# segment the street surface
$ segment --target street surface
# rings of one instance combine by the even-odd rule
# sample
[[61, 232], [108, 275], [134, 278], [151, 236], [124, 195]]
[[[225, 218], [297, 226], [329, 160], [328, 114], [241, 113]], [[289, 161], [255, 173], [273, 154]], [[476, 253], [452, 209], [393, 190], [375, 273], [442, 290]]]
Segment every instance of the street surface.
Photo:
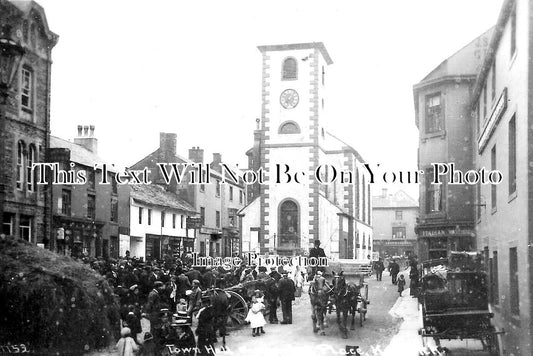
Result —
[[[301, 297], [296, 299], [293, 305], [293, 323], [289, 325], [273, 324], [267, 324], [264, 329], [266, 333], [258, 337], [252, 337], [250, 327], [245, 327], [239, 330], [232, 331], [226, 339], [227, 352], [220, 352], [220, 340], [217, 344], [217, 352], [221, 355], [236, 355], [259, 356], [317, 355], [324, 356], [345, 354], [346, 345], [352, 345], [359, 346], [363, 355], [381, 355], [393, 336], [398, 330], [401, 320], [390, 315], [389, 311], [398, 298], [397, 287], [392, 285], [390, 277], [384, 272], [383, 281], [377, 282], [374, 276], [367, 279], [369, 287], [369, 298], [371, 302], [368, 306], [367, 318], [362, 327], [359, 326], [358, 320], [359, 314], [356, 314], [355, 330], [348, 330], [348, 339], [343, 339], [336, 323], [336, 312], [327, 315], [328, 326], [325, 337], [313, 332], [312, 327], [310, 300], [307, 292], [308, 284], [306, 284]], [[278, 319], [282, 320], [281, 308], [278, 308]]]

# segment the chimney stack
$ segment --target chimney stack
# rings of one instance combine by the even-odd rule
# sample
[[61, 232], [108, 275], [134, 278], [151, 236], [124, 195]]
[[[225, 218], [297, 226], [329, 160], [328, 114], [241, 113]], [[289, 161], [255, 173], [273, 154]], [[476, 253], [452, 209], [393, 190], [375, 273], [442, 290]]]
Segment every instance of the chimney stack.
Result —
[[188, 158], [195, 163], [203, 163], [203, 160], [204, 150], [199, 147], [192, 147], [189, 151]]
[[176, 153], [176, 149], [177, 135], [174, 133], [168, 133], [160, 132], [160, 136], [159, 159], [161, 163], [167, 163], [175, 161]]
[[88, 125], [78, 125], [77, 128], [78, 133], [78, 137], [74, 138], [74, 143], [81, 146], [96, 154], [97, 152], [97, 139], [94, 135], [95, 125], [86, 126]]

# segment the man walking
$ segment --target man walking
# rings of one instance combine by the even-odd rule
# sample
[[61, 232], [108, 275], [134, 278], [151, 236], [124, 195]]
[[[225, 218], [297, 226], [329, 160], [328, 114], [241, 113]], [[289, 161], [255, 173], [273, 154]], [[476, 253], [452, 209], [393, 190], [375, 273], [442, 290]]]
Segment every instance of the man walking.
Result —
[[392, 280], [392, 284], [396, 285], [397, 283], [397, 276], [398, 276], [400, 269], [400, 267], [394, 258], [391, 263], [389, 265], [389, 269]]
[[292, 324], [292, 302], [295, 298], [294, 294], [296, 289], [293, 280], [288, 278], [288, 272], [283, 272], [283, 278], [279, 281], [278, 286], [279, 292], [279, 296], [282, 308], [283, 320], [280, 324]]
[[384, 265], [381, 257], [380, 256], [379, 260], [374, 263], [374, 269], [376, 272], [376, 277], [377, 281], [381, 281], [382, 279], [382, 274], [384, 269]]

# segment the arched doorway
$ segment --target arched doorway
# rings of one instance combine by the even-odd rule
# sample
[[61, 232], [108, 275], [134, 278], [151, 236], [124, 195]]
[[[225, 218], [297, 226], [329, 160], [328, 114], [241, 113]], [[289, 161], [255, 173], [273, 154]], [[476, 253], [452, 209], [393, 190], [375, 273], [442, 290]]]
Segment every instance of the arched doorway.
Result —
[[281, 202], [279, 207], [278, 216], [278, 244], [277, 249], [279, 254], [288, 254], [290, 255], [300, 248], [300, 219], [299, 208], [297, 204], [294, 200], [289, 199]]

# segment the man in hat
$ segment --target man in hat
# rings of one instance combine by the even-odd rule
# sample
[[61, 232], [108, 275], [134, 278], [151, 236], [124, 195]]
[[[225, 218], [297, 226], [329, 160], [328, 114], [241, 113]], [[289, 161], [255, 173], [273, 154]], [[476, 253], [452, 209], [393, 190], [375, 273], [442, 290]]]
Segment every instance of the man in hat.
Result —
[[172, 327], [170, 318], [171, 314], [169, 309], [164, 308], [160, 310], [160, 324], [155, 330], [153, 335], [157, 346], [158, 346], [159, 352], [163, 351], [167, 344], [174, 344], [177, 338], [177, 336], [174, 328]]
[[202, 283], [203, 288], [210, 288], [214, 287], [216, 279], [211, 266], [207, 266], [206, 268], [206, 272], [202, 275], [202, 279], [203, 285]]
[[199, 280], [194, 279], [192, 283], [192, 288], [191, 292], [192, 292], [189, 296], [189, 307], [187, 311], [188, 316], [191, 317], [194, 311], [198, 310], [201, 306], [202, 296], [202, 291], [200, 287], [200, 283]]
[[281, 304], [283, 316], [283, 321], [279, 324], [292, 324], [292, 302], [295, 298], [295, 293], [296, 289], [293, 280], [288, 278], [288, 274], [285, 270], [282, 274], [283, 277], [278, 283], [279, 296]]
[[191, 329], [191, 323], [185, 320], [179, 320], [171, 325], [175, 328], [177, 337], [175, 344], [175, 349], [178, 353], [178, 355], [189, 356], [194, 356], [195, 353], [196, 343], [194, 335]]
[[161, 309], [165, 307], [163, 303], [161, 295], [164, 292], [165, 286], [162, 281], [154, 281], [154, 287], [150, 293], [149, 293], [147, 302], [145, 307], [145, 311], [149, 314], [149, 318], [153, 328], [159, 324], [159, 313]]
[[[326, 256], [325, 252], [324, 251], [320, 246], [320, 239], [319, 241], [318, 239], [314, 241], [314, 247], [310, 249], [309, 254], [309, 258], [316, 258], [317, 260], [321, 258], [325, 258]], [[315, 274], [317, 270], [323, 272], [325, 271], [324, 267], [311, 267], [311, 272], [309, 278], [311, 280], [313, 279]]]
[[199, 311], [197, 315], [198, 321], [198, 326], [196, 330], [196, 333], [198, 337], [198, 351], [197, 355], [215, 355], [215, 348], [213, 344], [217, 342], [216, 335], [215, 324], [216, 314], [213, 306], [211, 306], [208, 298], [201, 301], [202, 307]]

